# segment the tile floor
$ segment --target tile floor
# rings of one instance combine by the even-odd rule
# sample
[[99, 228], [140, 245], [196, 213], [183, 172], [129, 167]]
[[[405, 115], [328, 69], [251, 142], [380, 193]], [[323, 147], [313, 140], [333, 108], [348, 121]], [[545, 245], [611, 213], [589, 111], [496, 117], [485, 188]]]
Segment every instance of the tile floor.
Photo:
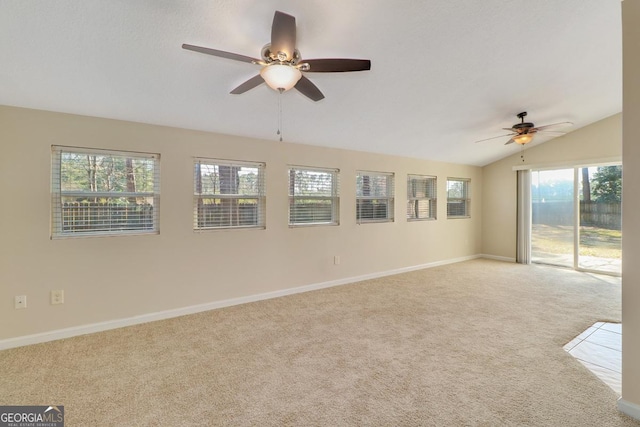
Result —
[[597, 322], [564, 346], [564, 349], [590, 370], [617, 393], [621, 395], [621, 364], [622, 354], [621, 350], [622, 328], [620, 323], [613, 323]]

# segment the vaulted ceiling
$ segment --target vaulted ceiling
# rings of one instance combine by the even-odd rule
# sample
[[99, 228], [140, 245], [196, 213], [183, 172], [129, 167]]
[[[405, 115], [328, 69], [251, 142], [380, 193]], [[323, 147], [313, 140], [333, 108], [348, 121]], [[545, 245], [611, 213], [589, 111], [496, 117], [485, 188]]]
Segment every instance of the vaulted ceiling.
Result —
[[[372, 70], [367, 72], [306, 74], [327, 97], [315, 103], [294, 90], [281, 95], [283, 136], [287, 142], [369, 151], [481, 166], [519, 151], [517, 144], [504, 145], [508, 138], [477, 143], [473, 141], [507, 133], [500, 129], [517, 123], [516, 113], [528, 111], [528, 120], [540, 125], [564, 121], [574, 122], [573, 130], [622, 111], [621, 0], [406, 0], [394, 2], [386, 0], [262, 0], [110, 0], [0, 1], [0, 104], [49, 110], [277, 140], [279, 95], [264, 84], [240, 96], [228, 92], [260, 71], [258, 66], [180, 49], [183, 43], [204, 46], [259, 58], [262, 46], [269, 42], [274, 11], [279, 10], [297, 17], [297, 46], [303, 58], [346, 57], [372, 59]], [[544, 143], [548, 138], [537, 137], [532, 144]]]

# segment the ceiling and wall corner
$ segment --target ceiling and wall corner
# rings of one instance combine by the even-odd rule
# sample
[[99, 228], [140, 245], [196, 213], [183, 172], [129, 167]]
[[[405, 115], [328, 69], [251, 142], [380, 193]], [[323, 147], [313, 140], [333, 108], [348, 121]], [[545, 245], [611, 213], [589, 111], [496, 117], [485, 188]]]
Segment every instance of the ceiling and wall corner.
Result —
[[[242, 95], [229, 95], [229, 91], [258, 72], [257, 66], [185, 51], [180, 44], [190, 43], [257, 57], [270, 36], [271, 20], [276, 9], [292, 14], [297, 18], [298, 46], [303, 58], [332, 57], [371, 58], [372, 71], [353, 73], [313, 74], [313, 80], [327, 98], [315, 104], [294, 91], [283, 94], [283, 128], [288, 142], [397, 155], [480, 166], [515, 153], [520, 147], [506, 146], [498, 139], [475, 145], [474, 140], [496, 136], [516, 122], [515, 114], [525, 110], [536, 125], [571, 120], [577, 129], [621, 111], [621, 81], [620, 2], [616, 0], [514, 0], [403, 2], [402, 6], [386, 1], [297, 2], [292, 0], [262, 2], [226, 0], [209, 1], [117, 2], [59, 0], [55, 2], [27, 0], [0, 3], [0, 104], [117, 119], [264, 139], [277, 139], [278, 95], [264, 85]], [[532, 145], [546, 142], [538, 136]]]

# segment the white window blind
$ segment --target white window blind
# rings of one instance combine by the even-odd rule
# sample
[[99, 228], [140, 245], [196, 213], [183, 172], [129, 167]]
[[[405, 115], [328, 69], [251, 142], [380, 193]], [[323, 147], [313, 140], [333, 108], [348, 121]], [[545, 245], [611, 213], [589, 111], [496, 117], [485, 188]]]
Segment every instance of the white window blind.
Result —
[[466, 218], [470, 217], [470, 180], [461, 178], [447, 178], [447, 218]]
[[195, 159], [194, 164], [194, 230], [200, 230], [230, 228], [244, 228], [248, 227], [265, 228], [265, 163], [256, 163], [210, 159]]
[[407, 184], [407, 220], [435, 220], [437, 217], [437, 178], [434, 176], [418, 175], [408, 175]]
[[151, 233], [159, 233], [160, 169], [160, 154], [126, 152], [58, 146], [52, 146], [52, 238], [76, 236], [94, 236]]
[[356, 175], [356, 218], [358, 223], [369, 222], [389, 222], [394, 220], [394, 173], [358, 171]]
[[289, 226], [322, 224], [329, 225], [339, 225], [339, 171], [335, 169], [326, 169], [291, 166], [288, 171], [289, 175]]

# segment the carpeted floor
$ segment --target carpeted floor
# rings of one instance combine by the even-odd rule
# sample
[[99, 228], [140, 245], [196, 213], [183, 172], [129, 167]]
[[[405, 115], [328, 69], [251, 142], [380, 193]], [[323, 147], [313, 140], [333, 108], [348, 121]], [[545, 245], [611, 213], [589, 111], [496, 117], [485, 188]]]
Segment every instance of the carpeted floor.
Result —
[[368, 425], [383, 426], [640, 426], [616, 410], [616, 394], [561, 348], [595, 321], [620, 321], [621, 287], [575, 271], [486, 260], [474, 260], [425, 270], [105, 332], [0, 352], [0, 405], [64, 404], [67, 426], [147, 426], [151, 425], [314, 426]]

